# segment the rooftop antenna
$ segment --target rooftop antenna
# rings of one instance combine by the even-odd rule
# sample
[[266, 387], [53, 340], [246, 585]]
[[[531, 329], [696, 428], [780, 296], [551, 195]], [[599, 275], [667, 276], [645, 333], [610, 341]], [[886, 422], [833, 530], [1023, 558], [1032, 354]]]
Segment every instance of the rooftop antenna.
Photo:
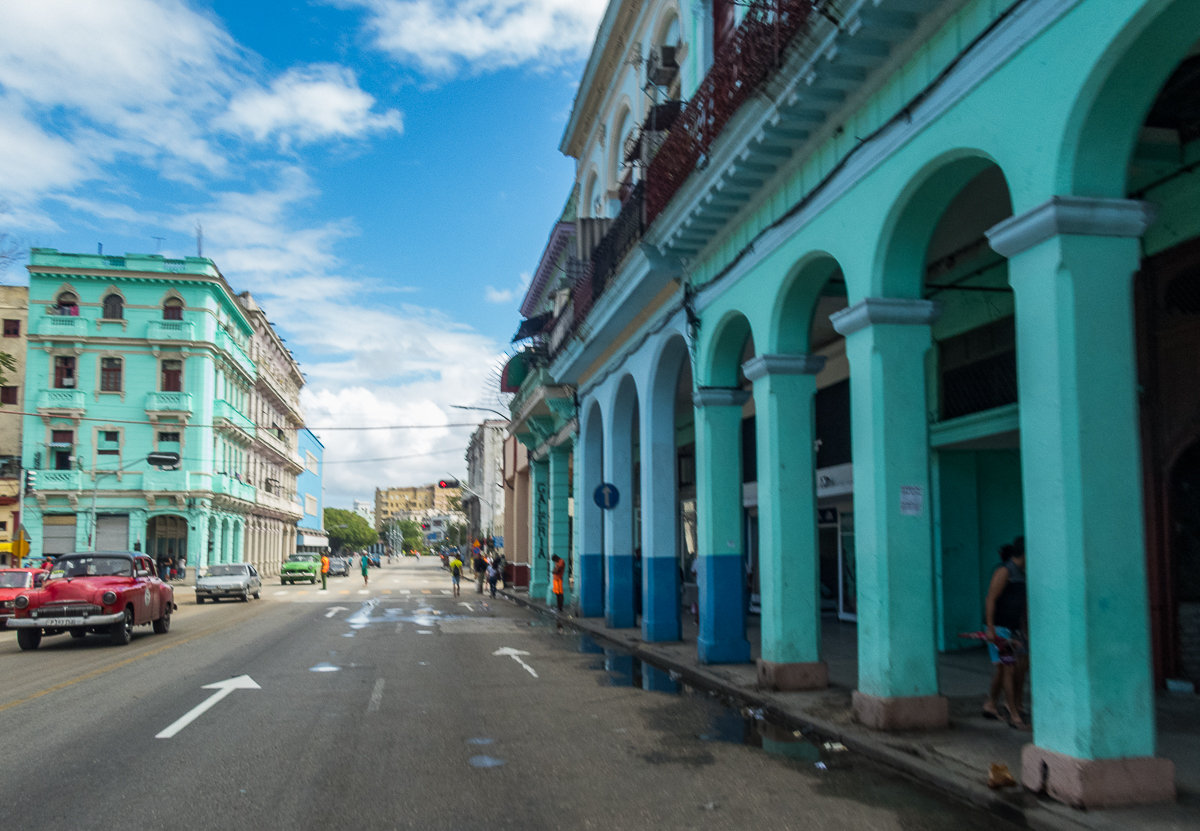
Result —
[[161, 253], [162, 244], [166, 237], [157, 236], [151, 237], [157, 241], [156, 250], [156, 254]]
[[198, 257], [202, 257], [203, 234], [202, 225], [198, 222], [196, 226], [197, 256]]

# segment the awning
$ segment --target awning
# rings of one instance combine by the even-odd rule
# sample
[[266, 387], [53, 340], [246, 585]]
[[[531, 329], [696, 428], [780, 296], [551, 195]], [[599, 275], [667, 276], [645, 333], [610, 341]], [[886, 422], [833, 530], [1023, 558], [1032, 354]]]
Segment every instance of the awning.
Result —
[[297, 545], [307, 547], [328, 547], [329, 543], [328, 536], [311, 534], [301, 534], [297, 536]]
[[512, 340], [514, 343], [534, 336], [543, 332], [551, 321], [552, 316], [552, 312], [548, 312], [523, 320]]

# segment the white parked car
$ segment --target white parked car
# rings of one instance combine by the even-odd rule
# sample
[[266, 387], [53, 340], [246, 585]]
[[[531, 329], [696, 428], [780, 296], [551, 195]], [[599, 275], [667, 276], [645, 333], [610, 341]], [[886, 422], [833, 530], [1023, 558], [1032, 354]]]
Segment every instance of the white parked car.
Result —
[[195, 586], [197, 604], [202, 604], [206, 598], [216, 601], [222, 598], [237, 598], [246, 602], [252, 597], [259, 599], [262, 585], [260, 575], [252, 565], [241, 563], [211, 565], [202, 569]]

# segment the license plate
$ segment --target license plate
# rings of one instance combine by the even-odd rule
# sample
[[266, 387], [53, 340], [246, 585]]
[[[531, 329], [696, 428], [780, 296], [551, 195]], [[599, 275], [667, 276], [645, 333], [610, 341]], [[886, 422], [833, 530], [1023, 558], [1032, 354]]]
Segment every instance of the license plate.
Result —
[[70, 627], [83, 625], [84, 622], [82, 618], [38, 618], [39, 625], [46, 627]]

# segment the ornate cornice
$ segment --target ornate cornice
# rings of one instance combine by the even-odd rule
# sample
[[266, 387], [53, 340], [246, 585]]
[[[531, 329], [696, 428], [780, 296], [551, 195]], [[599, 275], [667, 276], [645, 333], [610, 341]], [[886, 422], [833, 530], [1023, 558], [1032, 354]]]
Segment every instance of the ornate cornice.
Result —
[[1098, 236], [1128, 238], [1139, 238], [1154, 220], [1157, 209], [1150, 203], [1136, 200], [1069, 196], [1055, 196], [1045, 202], [1021, 214], [1004, 220], [985, 232], [991, 247], [1003, 256], [1011, 258], [1057, 235]]

